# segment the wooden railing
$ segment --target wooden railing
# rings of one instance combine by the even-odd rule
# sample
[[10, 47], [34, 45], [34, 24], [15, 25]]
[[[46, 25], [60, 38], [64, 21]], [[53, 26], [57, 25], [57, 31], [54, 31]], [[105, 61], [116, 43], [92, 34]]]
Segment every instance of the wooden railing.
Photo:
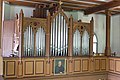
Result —
[[[35, 57], [37, 58], [22, 58], [22, 59], [21, 63], [18, 58], [4, 58], [3, 62], [4, 66], [4, 77], [7, 78], [11, 78], [26, 77], [39, 76], [37, 77], [44, 76], [53, 76], [54, 74], [54, 60], [57, 58], [53, 57], [50, 57], [49, 59], [45, 57], [43, 58], [39, 58]], [[67, 57], [66, 60], [66, 73], [67, 75], [72, 74], [76, 74], [81, 73], [79, 74], [86, 73], [103, 72], [109, 71], [108, 70], [108, 61], [107, 57], [72, 57], [74, 58]], [[61, 57], [60, 57], [61, 59], [63, 58]], [[65, 60], [65, 57], [64, 58]]]

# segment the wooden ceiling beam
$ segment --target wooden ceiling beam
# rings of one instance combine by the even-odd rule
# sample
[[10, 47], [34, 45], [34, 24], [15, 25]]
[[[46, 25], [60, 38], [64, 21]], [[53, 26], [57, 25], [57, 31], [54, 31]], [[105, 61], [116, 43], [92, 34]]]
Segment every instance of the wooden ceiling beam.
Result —
[[83, 10], [85, 8], [79, 7], [72, 7], [66, 6], [62, 6], [63, 9], [68, 8], [66, 9], [77, 10]]
[[[108, 9], [114, 12], [112, 13], [114, 14], [119, 14], [120, 10], [120, 9], [119, 7], [115, 7], [120, 4], [120, 0], [116, 0], [109, 2], [105, 2], [97, 0], [75, 0], [77, 1], [70, 0], [72, 1], [68, 0], [60, 0], [63, 2], [62, 7], [65, 11], [68, 10], [68, 11], [73, 10], [81, 10], [83, 11], [84, 9], [85, 13], [86, 14], [97, 13], [97, 14], [102, 12], [99, 12], [105, 9]], [[59, 0], [5, 0], [3, 1], [7, 1], [12, 5], [18, 5], [22, 6], [33, 7], [35, 8], [36, 5], [40, 5], [42, 6], [43, 4], [45, 9], [49, 9], [56, 6], [57, 5], [58, 5]], [[92, 4], [94, 3], [99, 3], [97, 4]]]
[[120, 5], [120, 1], [110, 1], [110, 2], [97, 6], [86, 9], [84, 13], [86, 15], [90, 14], [95, 13], [102, 10], [107, 10], [107, 9], [115, 7]]
[[107, 2], [96, 0], [80, 0], [78, 1], [90, 2], [99, 4], [103, 4]]
[[35, 7], [36, 3], [32, 3], [19, 1], [15, 1], [13, 2], [9, 1], [9, 4], [14, 5], [24, 6], [31, 7]]
[[97, 4], [94, 4], [83, 2], [70, 0], [60, 0], [64, 3], [69, 3], [74, 4], [78, 5], [76, 4], [80, 5], [84, 5], [91, 6], [95, 6]]
[[45, 3], [40, 2], [42, 3], [28, 1], [22, 1], [18, 0], [20, 1], [14, 0], [3, 0], [9, 2], [9, 4], [14, 5], [25, 6], [30, 7], [34, 7], [34, 9], [36, 5], [47, 5], [49, 4]]
[[62, 6], [67, 6], [71, 7], [84, 8], [89, 8], [90, 6], [81, 5], [71, 4], [66, 3], [68, 4], [64, 3], [63, 2]]
[[59, 1], [47, 0], [27, 0], [25, 1], [37, 2], [49, 3], [55, 3]]

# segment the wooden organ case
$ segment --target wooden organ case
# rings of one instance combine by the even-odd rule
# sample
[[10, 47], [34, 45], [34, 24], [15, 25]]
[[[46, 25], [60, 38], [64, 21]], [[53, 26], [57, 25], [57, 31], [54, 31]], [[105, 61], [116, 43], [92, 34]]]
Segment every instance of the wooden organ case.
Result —
[[19, 49], [18, 56], [16, 57], [4, 58], [4, 77], [7, 78], [19, 78], [41, 76], [57, 76], [54, 71], [55, 69], [56, 60], [65, 60], [64, 68], [66, 68], [65, 73], [63, 76], [80, 73], [80, 74], [85, 73], [97, 72], [106, 71], [107, 67], [106, 63], [107, 59], [106, 57], [99, 57], [93, 58], [93, 37], [94, 31], [93, 33], [94, 27], [93, 26], [94, 22], [93, 17], [90, 22], [91, 23], [86, 23], [79, 20], [77, 22], [73, 21], [73, 17], [68, 18], [60, 7], [57, 12], [52, 15], [54, 16], [51, 16], [49, 12], [47, 18], [25, 18], [22, 9], [19, 15], [15, 21], [16, 27], [15, 32], [17, 39], [18, 44], [19, 42]]

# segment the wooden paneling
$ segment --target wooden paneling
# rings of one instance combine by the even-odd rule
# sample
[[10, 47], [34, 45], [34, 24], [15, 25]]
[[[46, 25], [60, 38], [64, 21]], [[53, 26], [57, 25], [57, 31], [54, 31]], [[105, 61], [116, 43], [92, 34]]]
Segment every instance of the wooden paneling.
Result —
[[102, 71], [106, 71], [107, 70], [108, 62], [106, 61], [108, 61], [106, 57], [95, 57], [94, 60], [93, 65], [94, 63], [94, 71], [101, 72]]
[[89, 71], [89, 59], [83, 59], [82, 62], [82, 72], [86, 72]]
[[101, 63], [99, 64], [101, 64], [100, 68], [102, 69], [100, 70], [106, 70], [107, 65], [105, 64], [107, 64], [106, 59], [101, 59]]
[[23, 77], [34, 76], [44, 76], [45, 74], [45, 69], [47, 72], [45, 63], [46, 59], [32, 58], [24, 58], [23, 61]]
[[34, 61], [25, 61], [24, 70], [24, 75], [34, 75]]
[[15, 68], [16, 64], [15, 61], [7, 61], [6, 64], [6, 76], [15, 76], [16, 74], [16, 66]]
[[111, 72], [111, 73], [120, 75], [120, 58], [112, 57], [110, 58], [109, 59], [109, 72]]
[[115, 60], [115, 71], [120, 73], [120, 60]]
[[109, 61], [109, 69], [110, 71], [114, 71], [114, 70], [115, 64], [114, 66], [114, 61], [115, 60], [111, 59]]
[[95, 59], [94, 67], [95, 71], [100, 71], [100, 59]]
[[[13, 77], [30, 77], [30, 76], [32, 77], [39, 76], [37, 77], [42, 76], [53, 76], [54, 74], [54, 59], [56, 58], [48, 58], [50, 59], [44, 58], [24, 58], [22, 59], [22, 63], [19, 62], [18, 59], [12, 58], [14, 59], [6, 59], [4, 60], [4, 64], [5, 68], [4, 73], [6, 76], [4, 76], [8, 78]], [[76, 73], [83, 74], [81, 73], [87, 74], [89, 72], [94, 72], [94, 71], [96, 72], [97, 70], [97, 73], [101, 72], [103, 69], [105, 72], [106, 68], [106, 58], [94, 57], [96, 58], [92, 57], [93, 58], [85, 57], [77, 57], [75, 58], [66, 58], [67, 62], [66, 60], [67, 63], [66, 64], [67, 71], [66, 69], [67, 73], [67, 75], [71, 75]], [[118, 70], [116, 71], [119, 71], [119, 67], [115, 68]], [[12, 67], [7, 67], [8, 65]], [[92, 65], [93, 67], [90, 66]], [[117, 63], [119, 63], [118, 61]], [[92, 68], [94, 69], [91, 69]]]
[[35, 64], [35, 74], [44, 74], [44, 67], [45, 69], [44, 65], [44, 61], [36, 61]]
[[5, 75], [5, 68], [6, 70], [5, 65], [5, 61], [3, 61], [3, 75]]
[[80, 72], [81, 70], [81, 60], [79, 58], [78, 60], [74, 60], [74, 72]]
[[50, 65], [50, 61], [48, 59], [46, 62], [46, 67], [45, 65], [46, 71], [46, 75], [50, 75], [50, 70], [51, 66]]
[[24, 76], [23, 75], [23, 62], [21, 61], [20, 63], [18, 60], [18, 66], [17, 64], [18, 69], [17, 73], [18, 71], [18, 77]]
[[[72, 59], [69, 59], [66, 64], [68, 65], [66, 67], [69, 67], [67, 68], [67, 74], [71, 74], [73, 72], [73, 62]], [[68, 64], [67, 64], [68, 63]]]

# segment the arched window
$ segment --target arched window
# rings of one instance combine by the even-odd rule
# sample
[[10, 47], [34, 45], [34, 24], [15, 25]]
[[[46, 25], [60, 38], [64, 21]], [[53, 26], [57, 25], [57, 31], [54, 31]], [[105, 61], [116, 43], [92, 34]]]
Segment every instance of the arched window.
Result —
[[94, 34], [93, 39], [93, 52], [96, 53], [98, 52], [98, 40], [96, 34]]

